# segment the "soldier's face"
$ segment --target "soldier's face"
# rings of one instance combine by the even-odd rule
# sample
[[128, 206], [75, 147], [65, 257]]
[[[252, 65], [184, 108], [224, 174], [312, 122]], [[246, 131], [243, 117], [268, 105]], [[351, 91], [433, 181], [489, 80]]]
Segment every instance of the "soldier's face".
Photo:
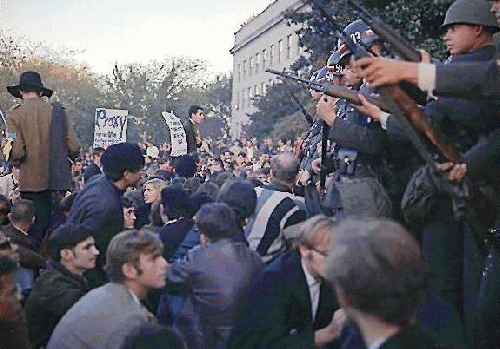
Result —
[[491, 11], [494, 14], [497, 21], [497, 23], [500, 27], [500, 0], [496, 1], [494, 1], [492, 6]]
[[476, 35], [478, 26], [462, 24], [455, 24], [448, 26], [448, 27], [443, 39], [445, 42], [447, 50], [450, 54], [460, 54], [470, 52], [475, 50], [477, 37]]

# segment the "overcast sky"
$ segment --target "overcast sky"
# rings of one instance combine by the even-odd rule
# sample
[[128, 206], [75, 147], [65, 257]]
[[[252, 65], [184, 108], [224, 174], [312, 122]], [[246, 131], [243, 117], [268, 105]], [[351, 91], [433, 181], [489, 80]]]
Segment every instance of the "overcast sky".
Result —
[[186, 56], [206, 60], [215, 72], [227, 72], [232, 70], [232, 57], [229, 52], [234, 43], [234, 34], [245, 20], [262, 11], [271, 1], [266, 0], [89, 0], [0, 0], [0, 26], [14, 34], [21, 35], [35, 41], [43, 41], [54, 47], [64, 47], [86, 50], [76, 58], [87, 63], [98, 73], [110, 72], [115, 60], [120, 64], [134, 61], [143, 62], [154, 60], [161, 60], [168, 56]]

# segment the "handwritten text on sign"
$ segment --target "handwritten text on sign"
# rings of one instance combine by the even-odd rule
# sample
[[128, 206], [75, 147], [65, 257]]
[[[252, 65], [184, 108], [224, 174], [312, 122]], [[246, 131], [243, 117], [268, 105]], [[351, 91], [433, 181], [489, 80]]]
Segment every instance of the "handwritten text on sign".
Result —
[[100, 147], [107, 148], [109, 145], [126, 142], [127, 119], [128, 111], [126, 110], [120, 110], [96, 108], [94, 131], [94, 142], [93, 147]]

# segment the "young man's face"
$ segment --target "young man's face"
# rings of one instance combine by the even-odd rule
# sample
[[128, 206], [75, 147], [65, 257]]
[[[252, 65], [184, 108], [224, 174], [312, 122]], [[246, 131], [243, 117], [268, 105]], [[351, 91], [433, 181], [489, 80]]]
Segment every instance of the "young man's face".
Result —
[[134, 207], [125, 207], [123, 208], [124, 220], [124, 229], [126, 230], [130, 230], [134, 229], [135, 219], [136, 221], [135, 211]]
[[139, 265], [140, 273], [137, 277], [136, 282], [140, 284], [144, 288], [149, 290], [152, 289], [156, 289], [164, 287], [166, 283], [166, 269], [167, 263], [165, 259], [159, 251], [152, 253], [141, 253], [139, 259]]
[[194, 124], [200, 124], [203, 120], [205, 116], [203, 110], [199, 110], [192, 114], [191, 115], [191, 120], [192, 120]]
[[445, 42], [447, 51], [451, 54], [460, 54], [470, 52], [474, 50], [476, 44], [475, 42], [476, 38], [475, 34], [475, 30], [478, 26], [463, 24], [453, 24], [448, 26], [445, 34], [443, 38], [444, 42]]
[[100, 253], [97, 249], [94, 238], [91, 236], [77, 244], [72, 250], [72, 253], [69, 258], [68, 263], [72, 265], [75, 270], [82, 271], [93, 269], [95, 267], [97, 258]]
[[19, 319], [20, 316], [22, 316], [22, 308], [20, 302], [20, 293], [12, 273], [4, 274], [5, 275], [0, 276], [0, 282], [1, 286], [0, 291], [0, 324], [8, 322], [13, 322]]
[[326, 257], [329, 251], [330, 245], [330, 238], [328, 234], [324, 232], [317, 232], [323, 235], [320, 241], [313, 247], [301, 245], [299, 247], [301, 257], [304, 262], [306, 267], [311, 274], [316, 277], [317, 276], [324, 275], [324, 271], [326, 266]]
[[160, 190], [157, 189], [154, 185], [150, 184], [146, 184], [144, 188], [144, 192], [143, 194], [144, 198], [144, 202], [148, 204], [151, 204], [159, 200], [160, 196]]

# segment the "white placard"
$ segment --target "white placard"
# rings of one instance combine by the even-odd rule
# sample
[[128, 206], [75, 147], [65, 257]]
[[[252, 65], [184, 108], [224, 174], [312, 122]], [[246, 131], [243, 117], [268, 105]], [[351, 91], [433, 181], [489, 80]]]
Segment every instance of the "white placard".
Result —
[[170, 112], [162, 112], [162, 115], [165, 120], [170, 132], [171, 146], [171, 156], [176, 157], [188, 154], [187, 153], [187, 145], [186, 136], [184, 128], [180, 119]]
[[98, 108], [97, 107], [95, 116], [94, 137], [93, 147], [101, 147], [106, 148], [111, 145], [114, 144], [126, 142], [127, 119], [128, 111], [126, 110], [121, 110]]

